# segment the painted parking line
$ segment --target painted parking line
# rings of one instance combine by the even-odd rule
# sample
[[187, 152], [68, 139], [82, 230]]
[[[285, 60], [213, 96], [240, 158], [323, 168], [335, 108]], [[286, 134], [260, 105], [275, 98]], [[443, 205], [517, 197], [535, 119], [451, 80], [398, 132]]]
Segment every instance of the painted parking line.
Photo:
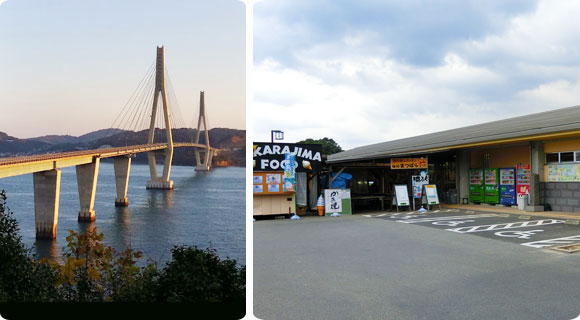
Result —
[[480, 218], [497, 217], [497, 215], [495, 214], [476, 214], [474, 215], [450, 216], [435, 217], [429, 218], [410, 219], [404, 220], [397, 220], [397, 222], [406, 223], [412, 223], [433, 222], [437, 221], [456, 220], [460, 220], [469, 219]]
[[572, 236], [552, 239], [543, 240], [525, 243], [520, 244], [526, 246], [527, 246], [535, 248], [552, 247], [550, 246], [565, 244], [570, 244], [580, 242], [580, 235], [576, 235]]
[[565, 223], [565, 220], [549, 219], [543, 220], [536, 220], [521, 222], [517, 222], [498, 224], [463, 227], [451, 229], [446, 229], [446, 230], [455, 232], [460, 233], [468, 233], [486, 231], [495, 231], [499, 230], [519, 228], [540, 226]]
[[413, 219], [419, 217], [426, 217], [429, 215], [425, 214], [417, 213], [418, 214], [414, 214], [403, 216], [392, 217], [392, 216], [389, 218], [405, 220]]
[[380, 217], [388, 215], [385, 212], [384, 214], [368, 215], [363, 215], [361, 216], [371, 218], [376, 217]]
[[444, 226], [457, 226], [461, 224], [473, 222], [476, 220], [452, 220], [450, 221], [440, 221], [432, 222], [433, 225]]

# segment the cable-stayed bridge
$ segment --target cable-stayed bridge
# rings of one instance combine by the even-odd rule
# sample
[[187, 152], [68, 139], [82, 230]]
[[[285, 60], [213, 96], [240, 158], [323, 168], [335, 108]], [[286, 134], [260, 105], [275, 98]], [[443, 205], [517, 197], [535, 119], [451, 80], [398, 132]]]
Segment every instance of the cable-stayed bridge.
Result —
[[[106, 158], [113, 158], [117, 194], [115, 206], [128, 206], [127, 192], [130, 174], [131, 160], [137, 153], [147, 153], [150, 172], [150, 179], [145, 186], [149, 189], [173, 189], [173, 182], [170, 177], [174, 148], [195, 148], [196, 170], [207, 171], [211, 169], [212, 158], [218, 150], [210, 146], [204, 98], [204, 92], [200, 93], [199, 115], [196, 136], [189, 141], [173, 141], [172, 128], [186, 127], [180, 112], [169, 80], [166, 76], [166, 71], [163, 47], [158, 47], [155, 61], [111, 127], [121, 129], [122, 133], [111, 136], [120, 141], [128, 135], [141, 129], [148, 128], [147, 140], [139, 144], [127, 146], [108, 146], [90, 150], [0, 158], [0, 178], [32, 173], [34, 186], [34, 204], [37, 239], [55, 239], [57, 230], [61, 173], [60, 168], [75, 166], [77, 178], [80, 207], [78, 221], [95, 221], [94, 205], [100, 160]], [[163, 161], [163, 172], [157, 172], [157, 161], [160, 157]], [[205, 139], [199, 141], [203, 130]]]

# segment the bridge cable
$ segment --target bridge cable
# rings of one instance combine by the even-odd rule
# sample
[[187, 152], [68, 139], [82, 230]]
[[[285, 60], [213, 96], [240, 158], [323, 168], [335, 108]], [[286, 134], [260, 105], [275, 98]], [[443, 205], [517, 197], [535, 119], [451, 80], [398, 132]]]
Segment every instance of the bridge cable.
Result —
[[185, 122], [183, 121], [183, 117], [176, 94], [175, 89], [168, 71], [166, 66], [166, 72], [168, 81], [169, 93], [170, 98], [171, 96], [172, 103], [170, 104], [171, 110], [171, 115], [170, 119], [173, 120], [172, 124], [172, 128], [186, 128]]
[[117, 122], [126, 111], [130, 104], [133, 99], [134, 99], [135, 95], [139, 90], [139, 89], [143, 84], [149, 76], [155, 65], [155, 61], [153, 61], [153, 62], [147, 71], [137, 87], [133, 92], [132, 94], [123, 107], [111, 125], [107, 130], [107, 132], [104, 137], [109, 137], [115, 134], [117, 134], [120, 132], [113, 132], [114, 129]]
[[135, 112], [132, 119], [131, 120], [130, 130], [136, 133], [138, 132], [138, 125], [139, 121], [138, 120], [141, 115], [147, 107], [147, 102], [152, 94], [152, 93], [154, 89], [154, 81], [150, 81], [147, 88], [142, 91], [142, 96], [140, 101], [137, 105]]
[[153, 95], [155, 91], [155, 87], [153, 84], [147, 94], [147, 98], [145, 102], [145, 104], [141, 109], [136, 125], [136, 129], [135, 130], [136, 132], [140, 131], [144, 131], [147, 132], [148, 126], [147, 119], [148, 119], [147, 115], [149, 114], [151, 110], [152, 104], [154, 98]]
[[141, 104], [142, 99], [143, 100], [146, 89], [150, 84], [153, 78], [154, 72], [152, 71], [147, 80], [143, 84], [140, 89], [140, 94], [136, 95], [132, 103], [130, 108], [128, 108], [121, 120], [122, 127], [120, 128], [125, 131], [117, 138], [119, 138], [117, 142], [123, 137], [126, 143], [127, 137], [131, 134], [130, 130], [132, 125], [131, 122], [132, 117]]

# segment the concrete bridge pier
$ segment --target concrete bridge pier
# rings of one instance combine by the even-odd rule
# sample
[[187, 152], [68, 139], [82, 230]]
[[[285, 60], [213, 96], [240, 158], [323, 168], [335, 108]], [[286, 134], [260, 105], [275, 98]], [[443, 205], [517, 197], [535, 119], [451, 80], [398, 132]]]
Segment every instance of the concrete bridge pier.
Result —
[[53, 170], [43, 171], [33, 173], [34, 197], [35, 222], [36, 226], [36, 239], [55, 239], [57, 233], [58, 215], [60, 191], [61, 172], [58, 168]]
[[131, 161], [131, 157], [127, 156], [128, 157], [117, 157], [113, 159], [114, 163], [114, 167], [115, 177], [117, 196], [115, 202], [115, 206], [128, 206], [128, 202], [127, 193], [130, 171]]
[[[150, 179], [151, 180], [147, 181], [146, 188], [149, 189], [154, 189], [173, 190], [173, 182], [170, 178], [171, 167], [172, 163], [173, 151], [171, 147], [166, 150], [158, 153], [154, 152], [149, 152], [148, 156], [150, 171]], [[164, 156], [164, 165], [163, 176], [159, 177], [157, 173], [156, 160], [156, 156]]]
[[196, 149], [195, 152], [196, 162], [196, 166], [195, 170], [198, 171], [208, 171], [211, 169], [211, 165], [214, 154], [214, 151], [205, 149], [205, 150]]
[[80, 205], [80, 210], [78, 218], [78, 221], [83, 221], [90, 222], [95, 221], [94, 203], [96, 191], [99, 166], [100, 162], [100, 158], [94, 158], [92, 163], [76, 166], [76, 171], [78, 188]]

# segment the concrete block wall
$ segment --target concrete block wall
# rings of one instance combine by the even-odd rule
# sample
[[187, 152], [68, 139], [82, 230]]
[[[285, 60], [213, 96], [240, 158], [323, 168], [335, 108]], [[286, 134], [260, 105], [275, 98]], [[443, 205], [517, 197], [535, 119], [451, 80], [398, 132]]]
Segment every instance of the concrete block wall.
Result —
[[548, 182], [540, 184], [540, 197], [543, 204], [549, 204], [552, 211], [575, 212], [580, 212], [580, 182]]

